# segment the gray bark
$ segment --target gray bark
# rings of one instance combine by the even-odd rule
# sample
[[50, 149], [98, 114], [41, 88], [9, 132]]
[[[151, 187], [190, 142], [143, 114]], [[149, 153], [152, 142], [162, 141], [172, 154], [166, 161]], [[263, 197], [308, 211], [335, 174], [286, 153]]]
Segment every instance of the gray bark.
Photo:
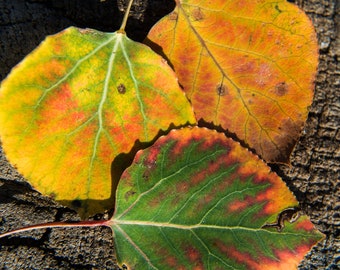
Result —
[[[339, 126], [340, 106], [339, 89], [340, 83], [339, 66], [340, 44], [339, 31], [340, 25], [339, 4], [338, 0], [296, 0], [297, 4], [305, 10], [314, 23], [318, 36], [320, 51], [320, 62], [314, 99], [304, 131], [291, 156], [291, 166], [273, 165], [272, 167], [284, 180], [297, 197], [303, 209], [310, 217], [313, 223], [326, 235], [326, 239], [318, 244], [301, 262], [300, 269], [339, 269], [340, 253], [339, 227], [340, 221], [339, 209], [340, 205], [340, 135]], [[108, 0], [104, 1], [94, 0], [83, 1], [79, 0], [0, 0], [0, 80], [6, 77], [12, 67], [39, 44], [46, 35], [53, 34], [69, 26], [88, 27], [104, 31], [114, 31], [118, 29], [122, 16], [122, 0]], [[0, 240], [0, 269], [112, 269], [116, 268], [112, 235], [109, 228], [75, 228], [73, 229], [49, 229], [29, 232], [7, 239]], [[64, 207], [33, 190], [8, 162], [1, 150], [0, 155], [0, 232], [32, 224], [65, 220], [80, 220], [74, 211]], [[135, 40], [142, 40], [152, 25], [174, 7], [173, 1], [159, 0], [136, 0], [133, 10], [133, 17], [128, 21], [127, 34]]]

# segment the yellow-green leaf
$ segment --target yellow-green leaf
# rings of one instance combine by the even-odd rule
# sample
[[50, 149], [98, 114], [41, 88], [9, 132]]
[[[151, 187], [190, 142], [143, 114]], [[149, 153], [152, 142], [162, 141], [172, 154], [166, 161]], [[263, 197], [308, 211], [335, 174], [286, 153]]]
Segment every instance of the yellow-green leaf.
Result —
[[195, 122], [192, 109], [184, 94], [179, 87], [174, 73], [164, 60], [145, 45], [132, 41], [121, 32], [105, 33], [88, 29], [84, 30], [71, 27], [53, 36], [48, 37], [41, 45], [12, 70], [11, 74], [2, 82], [0, 92], [0, 130], [1, 140], [7, 157], [38, 191], [52, 196], [70, 206], [81, 206], [81, 214], [91, 214], [112, 207], [114, 200], [111, 174], [115, 175], [113, 160], [120, 154], [129, 153], [135, 144], [153, 141], [161, 130], [167, 130], [171, 126], [178, 126]]

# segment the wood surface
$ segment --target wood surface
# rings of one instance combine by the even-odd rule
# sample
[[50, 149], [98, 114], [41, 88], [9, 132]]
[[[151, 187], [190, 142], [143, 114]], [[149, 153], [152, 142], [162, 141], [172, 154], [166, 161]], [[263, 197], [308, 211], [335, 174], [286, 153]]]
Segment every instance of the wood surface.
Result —
[[[340, 73], [339, 69], [340, 43], [339, 31], [340, 25], [340, 3], [336, 0], [296, 0], [295, 2], [305, 11], [314, 23], [318, 37], [320, 50], [320, 62], [314, 99], [304, 131], [291, 156], [291, 166], [273, 164], [271, 168], [280, 175], [297, 197], [304, 211], [310, 216], [313, 223], [326, 235], [326, 239], [318, 244], [302, 261], [299, 269], [339, 269], [340, 259], [340, 134], [339, 128], [340, 118]], [[123, 15], [124, 0], [0, 0], [0, 80], [6, 77], [12, 67], [39, 44], [46, 35], [53, 34], [69, 26], [87, 27], [112, 32], [118, 29]], [[109, 228], [71, 228], [66, 229], [51, 229], [27, 232], [8, 239], [0, 239], [0, 269], [119, 269], [115, 263], [113, 239]], [[0, 151], [0, 232], [36, 223], [66, 220], [79, 220], [78, 215], [73, 211], [34, 191], [6, 160], [4, 152]], [[126, 30], [130, 38], [141, 41], [155, 22], [173, 9], [174, 3], [169, 0], [136, 0]], [[94, 218], [109, 217], [105, 213]]]

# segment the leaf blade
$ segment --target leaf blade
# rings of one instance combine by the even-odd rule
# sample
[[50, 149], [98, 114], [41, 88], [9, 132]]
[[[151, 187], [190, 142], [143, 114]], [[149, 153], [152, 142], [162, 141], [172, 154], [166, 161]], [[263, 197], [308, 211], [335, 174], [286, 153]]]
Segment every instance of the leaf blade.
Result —
[[304, 122], [307, 118], [308, 108], [312, 101], [315, 75], [318, 62], [318, 52], [316, 36], [311, 23], [305, 14], [295, 6], [283, 0], [274, 1], [248, 1], [228, 2], [222, 1], [206, 2], [191, 0], [177, 1], [176, 9], [152, 28], [145, 42], [150, 45], [157, 44], [156, 50], [163, 54], [173, 65], [180, 82], [192, 103], [198, 120], [202, 120], [205, 125], [211, 123], [235, 134], [267, 161], [287, 162], [299, 135]]
[[171, 131], [168, 135], [157, 140], [155, 144], [149, 148], [138, 152], [132, 166], [125, 171], [117, 190], [117, 201], [115, 213], [111, 221], [119, 260], [133, 269], [184, 269], [239, 269], [261, 269], [260, 261], [278, 270], [286, 261], [289, 269], [294, 269], [309, 249], [321, 236], [306, 217], [286, 226], [283, 232], [262, 229], [263, 224], [273, 219], [282, 210], [297, 204], [292, 194], [281, 180], [261, 161], [238, 144], [218, 133], [200, 128], [186, 129]]
[[[0, 113], [0, 133], [4, 149], [9, 160], [40, 192], [53, 196], [57, 200], [74, 207], [74, 202], [82, 202], [80, 212], [93, 214], [113, 205], [113, 184], [110, 176], [120, 172], [112, 171], [111, 163], [118, 155], [132, 151], [143, 143], [150, 143], [160, 132], [168, 129], [171, 125], [178, 126], [195, 122], [191, 107], [184, 94], [179, 88], [175, 75], [165, 61], [144, 45], [129, 40], [123, 33], [104, 33], [90, 29], [84, 30], [71, 27], [58, 34], [47, 38], [36, 50], [17, 66], [1, 86]], [[155, 101], [159, 106], [153, 106]]]

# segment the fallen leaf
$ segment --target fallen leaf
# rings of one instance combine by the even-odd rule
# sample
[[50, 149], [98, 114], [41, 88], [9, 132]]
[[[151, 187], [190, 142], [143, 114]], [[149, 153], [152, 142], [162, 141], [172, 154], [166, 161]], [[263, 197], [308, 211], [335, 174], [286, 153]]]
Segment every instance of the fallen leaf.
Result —
[[[48, 38], [35, 50], [13, 69], [10, 75], [2, 82], [0, 92], [0, 135], [7, 158], [29, 181], [41, 193], [53, 196], [56, 200], [79, 210], [82, 216], [102, 212], [114, 204], [112, 176], [120, 178], [112, 161], [144, 143], [151, 143], [160, 132], [173, 127], [195, 122], [191, 106], [178, 84], [175, 74], [163, 59], [146, 46], [131, 40], [122, 32], [104, 33], [89, 29], [84, 30], [71, 27]], [[123, 164], [125, 169], [129, 164]]]
[[138, 152], [131, 166], [123, 174], [117, 190], [116, 210], [112, 219], [106, 224], [112, 227], [119, 262], [127, 265], [129, 269], [288, 269], [295, 269], [304, 256], [316, 242], [323, 237], [314, 227], [307, 217], [303, 216], [294, 223], [286, 225], [282, 232], [261, 228], [265, 223], [275, 221], [278, 214], [285, 209], [297, 205], [297, 201], [281, 179], [275, 174], [257, 157], [232, 140], [227, 138], [223, 134], [203, 128], [172, 130], [167, 136], [160, 137], [150, 148]]
[[145, 42], [165, 56], [173, 66], [180, 82], [192, 103], [198, 120], [208, 126], [212, 124], [234, 133], [260, 156], [269, 162], [289, 162], [289, 156], [300, 134], [301, 129], [306, 119], [313, 95], [315, 74], [318, 62], [318, 52], [316, 36], [311, 21], [298, 7], [284, 0], [271, 1], [267, 0], [217, 1], [176, 0], [177, 5], [174, 11], [159, 22], [152, 28]]

